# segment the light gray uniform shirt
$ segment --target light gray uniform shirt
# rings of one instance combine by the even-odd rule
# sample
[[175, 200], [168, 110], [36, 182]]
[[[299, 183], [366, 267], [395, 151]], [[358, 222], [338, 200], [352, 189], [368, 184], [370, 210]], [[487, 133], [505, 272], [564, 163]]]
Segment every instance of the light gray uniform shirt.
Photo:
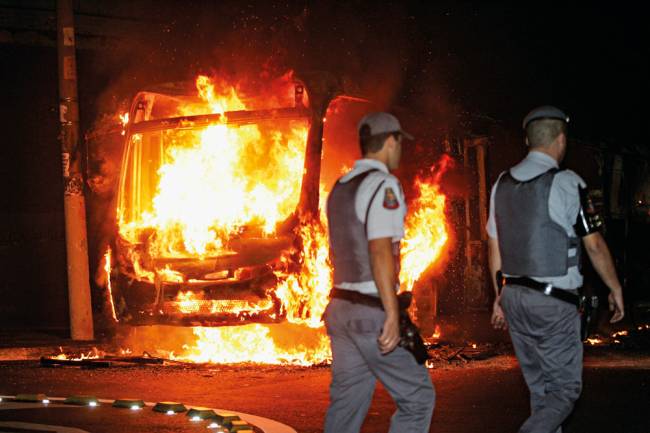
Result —
[[[586, 184], [582, 178], [571, 170], [563, 170], [555, 175], [550, 191], [548, 207], [551, 219], [565, 229], [568, 236], [576, 236], [573, 226], [575, 223], [581, 206], [580, 202], [579, 187], [585, 188]], [[558, 162], [547, 154], [532, 150], [522, 161], [510, 169], [510, 173], [516, 180], [527, 181], [553, 168], [558, 168]], [[546, 277], [532, 278], [538, 281], [551, 284], [555, 287], [566, 289], [577, 289], [583, 285], [583, 277], [577, 265], [569, 268], [566, 275], [558, 277]], [[497, 180], [492, 188], [490, 200], [490, 210], [486, 229], [489, 236], [494, 239], [498, 238], [497, 228], [495, 218], [495, 193], [499, 180]], [[570, 249], [568, 253], [569, 257], [576, 255], [576, 249]]]
[[[368, 240], [391, 237], [393, 244], [394, 254], [399, 255], [399, 243], [404, 236], [404, 220], [406, 213], [406, 207], [404, 195], [398, 179], [390, 173], [386, 165], [379, 161], [372, 159], [361, 159], [356, 161], [352, 170], [340, 179], [343, 184], [358, 175], [372, 169], [379, 170], [368, 175], [359, 186], [354, 204], [356, 216], [362, 223], [366, 223], [366, 213], [368, 209], [367, 234]], [[352, 290], [371, 295], [378, 296], [378, 290], [374, 280], [361, 282], [344, 282], [337, 284], [337, 288]], [[377, 193], [370, 204], [370, 200], [376, 190]], [[383, 180], [383, 183], [378, 191], [377, 189]]]

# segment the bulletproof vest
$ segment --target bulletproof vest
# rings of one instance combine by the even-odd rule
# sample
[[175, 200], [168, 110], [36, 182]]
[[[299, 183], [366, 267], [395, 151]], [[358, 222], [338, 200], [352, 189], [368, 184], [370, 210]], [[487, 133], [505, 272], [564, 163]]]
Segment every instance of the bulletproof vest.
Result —
[[[371, 173], [377, 171], [373, 169], [362, 173], [344, 183], [337, 181], [328, 198], [327, 205], [327, 211], [330, 245], [330, 257], [334, 270], [334, 286], [343, 282], [355, 283], [359, 282], [372, 281], [373, 277], [370, 262], [366, 224], [360, 221], [356, 214], [355, 205], [357, 191], [363, 180]], [[372, 196], [369, 203], [371, 203], [381, 187], [381, 183]], [[369, 218], [367, 209], [365, 221]]]
[[[549, 199], [552, 182], [559, 169], [553, 169], [527, 181], [518, 181], [508, 171], [500, 178], [495, 195], [495, 213], [498, 239], [502, 265], [501, 269], [505, 274], [532, 277], [554, 277], [566, 275], [569, 267], [580, 265], [580, 243], [578, 238], [569, 236], [564, 228], [552, 220], [549, 213]], [[576, 256], [568, 257], [568, 250], [576, 247]]]

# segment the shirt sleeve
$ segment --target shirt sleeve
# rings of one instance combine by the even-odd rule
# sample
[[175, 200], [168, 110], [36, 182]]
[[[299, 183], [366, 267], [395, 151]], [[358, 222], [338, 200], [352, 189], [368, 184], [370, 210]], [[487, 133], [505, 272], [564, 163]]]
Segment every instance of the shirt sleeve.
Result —
[[[406, 212], [406, 208], [404, 196], [402, 189], [396, 178], [390, 177], [384, 179], [379, 188], [376, 187], [368, 193], [371, 195], [369, 204], [367, 208], [368, 221], [367, 222], [367, 232], [368, 240], [390, 237], [394, 243], [404, 238], [404, 220]], [[365, 220], [365, 214], [360, 216], [363, 223]]]
[[571, 227], [570, 232], [575, 223], [581, 206], [579, 188], [586, 188], [586, 184], [580, 176], [571, 170], [564, 170], [556, 175], [551, 191], [551, 196], [549, 200], [551, 204], [556, 203], [561, 203], [564, 212], [555, 213], [551, 208], [551, 215], [554, 220], [561, 218], [564, 220], [555, 221], [568, 228]]

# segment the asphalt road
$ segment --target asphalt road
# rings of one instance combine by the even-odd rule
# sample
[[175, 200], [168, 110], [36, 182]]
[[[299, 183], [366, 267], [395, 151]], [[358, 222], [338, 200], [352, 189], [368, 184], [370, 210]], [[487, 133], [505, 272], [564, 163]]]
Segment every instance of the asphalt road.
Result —
[[[113, 399], [123, 397], [139, 398], [148, 401], [180, 401], [186, 404], [234, 410], [270, 418], [289, 425], [301, 433], [321, 433], [324, 413], [328, 402], [329, 369], [325, 367], [306, 368], [255, 366], [200, 366], [114, 367], [106, 369], [83, 370], [76, 367], [44, 368], [34, 361], [0, 362], [0, 395], [14, 395], [20, 393], [44, 393], [50, 396], [67, 396], [75, 394], [90, 394], [100, 398]], [[485, 361], [479, 361], [461, 365], [438, 365], [430, 371], [438, 396], [431, 432], [442, 433], [500, 433], [515, 432], [528, 413], [527, 391], [514, 359], [508, 355]], [[583, 395], [565, 429], [565, 433], [650, 433], [650, 354], [625, 354], [600, 351], [597, 355], [586, 355]], [[109, 411], [97, 411], [95, 415], [84, 414], [87, 425], [112, 425], [112, 432], [187, 431], [182, 428], [173, 429], [180, 418], [168, 422], [165, 429], [157, 429], [143, 422], [145, 415], [131, 426], [117, 420]], [[377, 433], [387, 431], [394, 405], [383, 388], [379, 385], [362, 433]], [[47, 421], [53, 423], [60, 417], [59, 425], [74, 426], [62, 413], [71, 413], [75, 409], [64, 409], [68, 412], [50, 412]], [[27, 412], [0, 410], [0, 421], [16, 421]]]

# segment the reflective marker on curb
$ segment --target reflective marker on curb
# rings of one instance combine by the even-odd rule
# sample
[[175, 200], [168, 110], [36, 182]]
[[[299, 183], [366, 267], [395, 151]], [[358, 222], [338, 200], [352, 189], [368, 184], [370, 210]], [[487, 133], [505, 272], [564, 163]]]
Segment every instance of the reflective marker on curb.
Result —
[[234, 420], [227, 424], [226, 423], [226, 428], [227, 426], [229, 432], [233, 433], [234, 432], [239, 432], [249, 430], [251, 430], [251, 426], [246, 422], [242, 420]]
[[17, 394], [15, 398], [13, 399], [17, 402], [25, 402], [40, 403], [45, 399], [47, 398], [45, 394], [39, 393], [35, 394]]
[[217, 412], [215, 418], [216, 422], [222, 425], [224, 425], [231, 421], [237, 420], [241, 420], [239, 416], [233, 413], [227, 412]]
[[118, 399], [113, 402], [112, 406], [116, 408], [127, 408], [133, 410], [137, 410], [142, 408], [146, 405], [143, 400], [135, 399]]
[[188, 411], [187, 415], [191, 420], [196, 421], [209, 419], [216, 418], [216, 414], [214, 410], [205, 408], [192, 408]]
[[93, 396], [87, 396], [82, 395], [78, 396], [73, 396], [69, 397], [64, 400], [64, 404], [67, 404], [81, 406], [88, 406], [93, 407], [98, 406], [99, 403], [97, 398]]
[[157, 412], [170, 414], [169, 412], [173, 412], [171, 414], [185, 412], [188, 410], [182, 403], [174, 402], [159, 402], [154, 405], [153, 411]]

